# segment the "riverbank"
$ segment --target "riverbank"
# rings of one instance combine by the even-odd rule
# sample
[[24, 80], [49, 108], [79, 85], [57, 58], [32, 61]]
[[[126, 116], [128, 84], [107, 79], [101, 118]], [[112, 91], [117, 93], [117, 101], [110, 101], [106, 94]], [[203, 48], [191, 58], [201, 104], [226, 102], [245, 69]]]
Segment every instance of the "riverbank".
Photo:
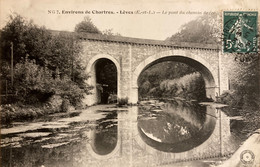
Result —
[[30, 105], [17, 102], [18, 103], [8, 104], [3, 104], [0, 106], [1, 116], [1, 125], [7, 125], [14, 121], [29, 121], [33, 120], [37, 118], [48, 116], [52, 114], [59, 113], [66, 113], [69, 111], [73, 111], [76, 109], [71, 105], [70, 105], [69, 101], [60, 97], [55, 95], [51, 98], [50, 98], [48, 102], [45, 103], [33, 104]]

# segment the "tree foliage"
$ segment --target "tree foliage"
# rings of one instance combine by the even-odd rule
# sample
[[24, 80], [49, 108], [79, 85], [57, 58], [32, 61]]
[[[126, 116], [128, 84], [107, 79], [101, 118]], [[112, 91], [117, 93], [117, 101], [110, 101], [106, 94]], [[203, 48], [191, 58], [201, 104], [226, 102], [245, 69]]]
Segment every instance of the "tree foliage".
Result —
[[220, 21], [217, 14], [212, 14], [210, 15], [204, 15], [183, 25], [182, 26], [179, 32], [166, 39], [166, 41], [169, 41], [174, 43], [177, 42], [186, 42], [197, 43], [214, 44], [218, 43], [220, 39], [221, 34], [220, 33], [220, 25], [218, 21]]
[[27, 96], [39, 94], [45, 95], [51, 92], [51, 93], [60, 94], [69, 97], [71, 102], [75, 103], [81, 101], [78, 99], [83, 98], [83, 94], [88, 92], [88, 87], [84, 82], [88, 77], [85, 73], [85, 66], [82, 62], [80, 55], [81, 51], [81, 46], [79, 41], [70, 33], [64, 33], [54, 34], [43, 27], [39, 27], [32, 22], [27, 20], [19, 15], [11, 15], [8, 24], [1, 30], [1, 80], [6, 80], [10, 82], [10, 43], [13, 42], [14, 64], [15, 68], [14, 72], [15, 76], [15, 83], [12, 89], [19, 94], [18, 95], [22, 101], [26, 101]]
[[[226, 102], [234, 107], [236, 107], [244, 109], [249, 111], [250, 110], [258, 110], [260, 105], [260, 98], [259, 94], [260, 90], [259, 83], [259, 60], [260, 59], [256, 58], [252, 61], [248, 62], [242, 62], [238, 60], [230, 63], [230, 73], [229, 77], [232, 91], [232, 95], [235, 100], [235, 102], [230, 101], [226, 101]], [[236, 55], [231, 55], [235, 58]], [[227, 99], [223, 99], [224, 101]]]
[[122, 34], [113, 32], [113, 29], [107, 29], [103, 31], [102, 30], [102, 34], [106, 36], [122, 36], [120, 35]]
[[[40, 60], [40, 55], [45, 56], [46, 54], [44, 50], [47, 46], [47, 40], [45, 39], [49, 39], [51, 38], [51, 34], [42, 27], [40, 28], [33, 24], [31, 21], [29, 22], [19, 15], [10, 15], [10, 18], [6, 26], [2, 29], [1, 36], [1, 59], [10, 62], [10, 43], [13, 42], [14, 48], [14, 64], [18, 63], [21, 59], [21, 58], [25, 58], [26, 54], [28, 54], [35, 57], [34, 58], [38, 63]], [[38, 51], [42, 51], [42, 53], [40, 52]]]
[[85, 19], [79, 23], [75, 26], [75, 32], [82, 33], [82, 32], [89, 33], [101, 34], [101, 32], [93, 23], [90, 17], [87, 16], [83, 18]]
[[194, 72], [196, 73], [191, 73], [186, 75], [182, 77], [169, 80], [164, 80], [160, 85], [160, 89], [163, 95], [163, 96], [170, 97], [181, 97], [185, 99], [191, 99], [201, 101], [201, 100], [205, 100], [206, 95], [205, 88], [205, 84], [203, 79], [200, 73], [198, 72]]

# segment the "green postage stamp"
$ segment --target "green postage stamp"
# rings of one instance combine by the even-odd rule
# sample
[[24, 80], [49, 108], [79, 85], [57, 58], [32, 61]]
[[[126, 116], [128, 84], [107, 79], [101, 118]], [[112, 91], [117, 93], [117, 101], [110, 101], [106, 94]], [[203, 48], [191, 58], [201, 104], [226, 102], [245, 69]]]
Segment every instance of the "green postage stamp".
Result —
[[224, 35], [223, 42], [223, 51], [226, 53], [231, 53], [235, 52], [240, 53], [256, 53], [257, 51], [257, 20], [258, 12], [254, 11], [224, 11], [223, 16], [223, 31]]

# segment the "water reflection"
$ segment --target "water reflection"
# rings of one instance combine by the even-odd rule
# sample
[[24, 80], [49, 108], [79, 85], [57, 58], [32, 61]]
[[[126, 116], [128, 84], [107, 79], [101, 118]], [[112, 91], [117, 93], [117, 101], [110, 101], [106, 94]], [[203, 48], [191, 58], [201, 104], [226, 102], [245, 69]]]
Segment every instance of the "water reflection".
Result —
[[[184, 103], [176, 101], [169, 103], [162, 103], [139, 106], [134, 106], [122, 109], [111, 105], [93, 106], [82, 112], [79, 116], [72, 118], [65, 118], [50, 122], [38, 123], [38, 129], [34, 124], [30, 124], [31, 130], [21, 131], [24, 127], [19, 125], [19, 131], [10, 129], [8, 130], [16, 133], [9, 134], [1, 137], [1, 166], [5, 167], [12, 166], [16, 166], [73, 167], [84, 167], [88, 166], [99, 167], [113, 166], [118, 167], [124, 166], [129, 167], [158, 166], [162, 166], [168, 164], [171, 166], [185, 166], [178, 163], [202, 159], [206, 159], [228, 155], [236, 150], [239, 145], [232, 137], [230, 131], [229, 118], [223, 113], [210, 106], [202, 107], [189, 103]], [[41, 132], [39, 137], [39, 134], [35, 137], [35, 132]], [[191, 162], [189, 166], [195, 166]]]
[[143, 106], [139, 108], [140, 115], [138, 118], [138, 130], [143, 140], [149, 145], [158, 150], [169, 152], [183, 152], [191, 149], [203, 143], [209, 138], [213, 131], [215, 127], [216, 122], [216, 118], [214, 110], [201, 106], [195, 104], [180, 102], [182, 101], [174, 101], [170, 103], [168, 102], [155, 107], [150, 105]]
[[118, 131], [117, 120], [117, 112], [115, 111], [109, 111], [105, 118], [100, 119], [96, 121], [97, 126], [96, 127], [92, 132], [92, 140], [91, 145], [94, 152], [100, 155], [104, 155], [108, 154], [112, 152], [116, 146], [117, 142]]

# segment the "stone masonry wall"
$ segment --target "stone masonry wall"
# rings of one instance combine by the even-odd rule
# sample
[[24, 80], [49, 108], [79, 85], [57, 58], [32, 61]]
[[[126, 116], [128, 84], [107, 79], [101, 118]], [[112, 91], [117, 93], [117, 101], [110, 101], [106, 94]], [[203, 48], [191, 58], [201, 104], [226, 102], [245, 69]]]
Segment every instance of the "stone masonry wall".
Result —
[[[165, 52], [171, 50], [180, 50], [185, 51], [185, 54], [190, 55], [195, 55], [206, 61], [210, 66], [213, 70], [213, 74], [216, 79], [215, 82], [216, 86], [220, 85], [224, 90], [228, 88], [228, 79], [227, 73], [225, 69], [225, 60], [219, 60], [219, 56], [224, 57], [216, 50], [207, 49], [191, 48], [184, 47], [182, 48], [178, 47], [166, 46], [160, 46], [139, 44], [116, 42], [107, 41], [89, 40], [82, 40], [83, 51], [82, 56], [83, 63], [87, 64], [94, 56], [102, 54], [112, 56], [116, 60], [120, 67], [120, 83], [119, 85], [120, 93], [119, 97], [129, 97], [131, 94], [131, 88], [133, 87], [132, 82], [132, 76], [137, 66], [151, 56]], [[187, 56], [185, 55], [177, 55], [180, 56]], [[217, 80], [220, 76], [220, 81]], [[220, 65], [221, 69], [218, 69]], [[173, 56], [172, 54], [168, 56]]]

